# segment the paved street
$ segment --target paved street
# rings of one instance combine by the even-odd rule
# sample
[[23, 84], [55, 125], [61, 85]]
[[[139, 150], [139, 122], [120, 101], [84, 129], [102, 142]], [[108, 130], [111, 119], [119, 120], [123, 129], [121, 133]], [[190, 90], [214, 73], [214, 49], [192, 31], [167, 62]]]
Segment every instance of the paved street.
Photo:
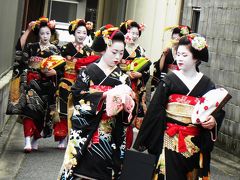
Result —
[[[56, 180], [64, 155], [64, 151], [56, 149], [57, 143], [53, 141], [53, 138], [44, 139], [40, 140], [39, 145], [39, 150], [28, 154], [23, 154], [23, 146], [24, 142], [23, 135], [22, 124], [16, 123], [4, 151], [1, 155], [0, 164], [0, 180], [8, 180], [12, 179], [21, 180]], [[239, 169], [235, 166], [239, 166], [239, 164], [233, 165], [235, 163], [223, 157], [219, 157], [225, 162], [223, 163], [213, 160], [212, 163], [212, 180], [239, 180], [240, 176]], [[230, 164], [229, 166], [225, 164]]]
[[23, 154], [23, 146], [24, 142], [22, 125], [18, 123], [15, 126], [8, 143], [5, 150], [1, 156], [0, 165], [0, 179], [3, 180], [7, 179], [28, 180], [53, 180], [57, 179], [57, 177], [64, 155], [64, 151], [56, 148], [57, 144], [52, 138], [42, 139], [39, 142], [39, 150], [28, 154]]

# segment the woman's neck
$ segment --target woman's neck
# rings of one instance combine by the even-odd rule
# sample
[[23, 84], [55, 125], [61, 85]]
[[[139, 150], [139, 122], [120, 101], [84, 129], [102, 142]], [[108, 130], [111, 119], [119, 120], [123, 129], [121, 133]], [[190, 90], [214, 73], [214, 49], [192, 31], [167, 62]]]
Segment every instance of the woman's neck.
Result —
[[75, 41], [74, 44], [74, 45], [79, 46], [83, 46], [83, 42], [79, 42]]
[[49, 46], [50, 44], [50, 42], [44, 43], [40, 41], [39, 44], [42, 46]]
[[198, 73], [196, 70], [195, 66], [194, 68], [190, 69], [186, 71], [181, 70], [180, 72], [188, 79], [190, 79], [196, 77]]
[[108, 74], [114, 69], [115, 69], [116, 66], [110, 66], [104, 62], [106, 61], [104, 56], [102, 56], [102, 57], [98, 63], [97, 63], [100, 68], [106, 73], [104, 74]]

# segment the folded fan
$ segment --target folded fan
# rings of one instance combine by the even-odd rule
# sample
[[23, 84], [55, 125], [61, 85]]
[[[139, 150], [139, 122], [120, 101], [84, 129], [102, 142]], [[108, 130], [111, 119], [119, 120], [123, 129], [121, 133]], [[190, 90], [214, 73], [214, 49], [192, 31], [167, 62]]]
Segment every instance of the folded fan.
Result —
[[212, 114], [213, 114], [219, 110], [230, 100], [232, 96], [228, 93], [228, 91], [223, 88], [218, 88], [209, 91], [204, 95], [194, 107], [191, 119], [193, 124], [198, 124], [203, 122], [206, 121], [207, 117]]

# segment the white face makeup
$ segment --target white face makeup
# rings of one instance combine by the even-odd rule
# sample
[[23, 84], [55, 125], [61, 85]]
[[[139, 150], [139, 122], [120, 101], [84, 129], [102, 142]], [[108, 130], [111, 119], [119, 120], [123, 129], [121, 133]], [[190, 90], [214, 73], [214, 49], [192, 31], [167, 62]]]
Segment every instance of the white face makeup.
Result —
[[184, 45], [180, 45], [177, 50], [177, 53], [176, 58], [177, 64], [180, 70], [185, 71], [185, 72], [190, 70], [194, 68], [195, 68], [197, 60], [193, 58], [193, 56], [189, 49], [189, 47]]
[[75, 42], [79, 44], [82, 44], [85, 39], [86, 39], [87, 35], [87, 31], [85, 26], [79, 26], [75, 31], [74, 35], [75, 37]]
[[129, 33], [131, 37], [133, 42], [136, 42], [139, 38], [139, 29], [136, 27], [131, 27], [129, 31]]
[[39, 33], [40, 43], [45, 45], [49, 43], [51, 35], [51, 31], [50, 31], [49, 27], [45, 26], [43, 27], [41, 27], [39, 31]]
[[110, 46], [108, 46], [104, 55], [104, 60], [106, 64], [110, 67], [114, 67], [115, 65], [119, 64], [119, 63], [123, 56], [124, 52], [124, 43], [120, 41], [113, 41], [113, 44]]
[[181, 38], [179, 34], [178, 33], [174, 33], [174, 35], [173, 33], [171, 39], [173, 40], [177, 40], [177, 41]]

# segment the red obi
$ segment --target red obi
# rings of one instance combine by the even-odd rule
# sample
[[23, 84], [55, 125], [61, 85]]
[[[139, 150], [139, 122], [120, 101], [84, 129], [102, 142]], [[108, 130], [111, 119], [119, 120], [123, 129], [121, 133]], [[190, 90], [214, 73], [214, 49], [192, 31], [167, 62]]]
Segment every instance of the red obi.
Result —
[[28, 71], [27, 74], [27, 80], [28, 84], [31, 80], [40, 80], [41, 77], [39, 73], [35, 71]]
[[64, 72], [64, 78], [70, 79], [75, 81], [77, 77], [77, 75], [73, 73], [70, 73]]
[[201, 102], [201, 98], [197, 98], [197, 97], [190, 96], [179, 94], [173, 94], [169, 96], [169, 99], [168, 103], [172, 103], [175, 102], [185, 104], [193, 105], [193, 106], [197, 104], [200, 99]]
[[187, 137], [189, 135], [195, 136], [199, 135], [199, 129], [197, 127], [191, 126], [193, 127], [189, 126], [183, 126], [171, 123], [167, 123], [167, 128], [166, 133], [171, 137], [175, 136], [174, 135], [178, 134], [178, 148], [179, 152], [186, 152], [187, 150], [185, 140], [184, 142], [185, 137]]

